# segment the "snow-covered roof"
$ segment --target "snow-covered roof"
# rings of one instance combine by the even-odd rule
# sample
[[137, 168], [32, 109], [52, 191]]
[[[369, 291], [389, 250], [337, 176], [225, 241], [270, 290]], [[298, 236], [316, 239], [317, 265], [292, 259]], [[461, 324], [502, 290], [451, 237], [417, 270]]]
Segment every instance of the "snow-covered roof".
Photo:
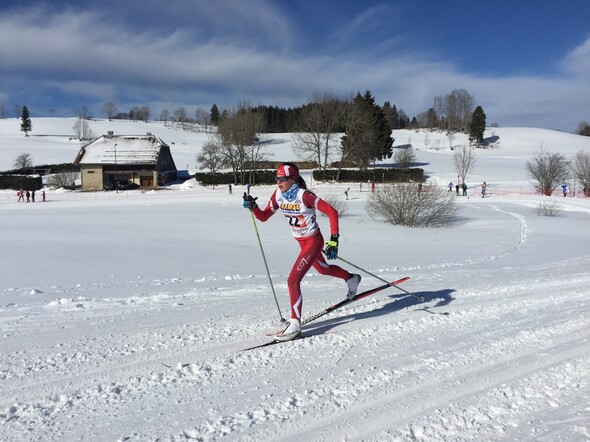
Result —
[[86, 146], [82, 147], [75, 162], [77, 164], [156, 164], [161, 147], [169, 148], [160, 138], [151, 134], [140, 136], [127, 135], [123, 136], [105, 135], [98, 138]]

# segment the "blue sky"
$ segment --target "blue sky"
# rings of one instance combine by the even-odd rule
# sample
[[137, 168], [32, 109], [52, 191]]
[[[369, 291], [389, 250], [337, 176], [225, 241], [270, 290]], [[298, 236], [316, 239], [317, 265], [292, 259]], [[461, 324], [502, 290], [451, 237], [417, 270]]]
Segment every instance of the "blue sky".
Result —
[[56, 115], [73, 115], [75, 109], [85, 105], [94, 116], [101, 116], [101, 104], [112, 100], [122, 112], [136, 105], [149, 105], [156, 117], [164, 107], [171, 112], [183, 106], [191, 116], [199, 106], [208, 110], [214, 102], [220, 107], [236, 105], [239, 101], [287, 107], [303, 105], [316, 92], [329, 92], [342, 98], [370, 89], [379, 104], [390, 100], [411, 117], [432, 107], [434, 96], [446, 95], [456, 88], [466, 89], [485, 110], [489, 122], [507, 126], [532, 126], [574, 131], [580, 121], [590, 118], [590, 0], [547, 1], [439, 1], [233, 0], [200, 1], [178, 0], [113, 0], [0, 1], [0, 103], [12, 115], [15, 105], [27, 105], [33, 116], [46, 116], [50, 107], [56, 109]]

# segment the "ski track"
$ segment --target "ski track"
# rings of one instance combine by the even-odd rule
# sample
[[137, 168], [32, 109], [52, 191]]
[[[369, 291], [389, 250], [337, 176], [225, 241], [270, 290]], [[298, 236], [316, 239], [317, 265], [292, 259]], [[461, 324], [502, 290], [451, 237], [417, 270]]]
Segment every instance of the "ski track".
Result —
[[[511, 256], [525, 249], [532, 233], [524, 216], [490, 203], [473, 207], [502, 213], [518, 222], [518, 234], [512, 246], [494, 255], [415, 268], [395, 268], [396, 273], [419, 273], [422, 285], [429, 288], [424, 305], [411, 298], [397, 299], [382, 295], [351, 306], [312, 324], [307, 330], [324, 332], [308, 339], [245, 352], [237, 351], [262, 338], [259, 329], [270, 329], [275, 322], [262, 308], [197, 323], [191, 317], [205, 302], [220, 303], [268, 292], [264, 275], [213, 275], [203, 278], [174, 278], [101, 283], [53, 289], [64, 297], [27, 307], [12, 303], [0, 307], [5, 313], [0, 329], [5, 338], [0, 369], [0, 440], [221, 440], [228, 438], [249, 441], [272, 440], [401, 440], [451, 441], [482, 440], [590, 440], [590, 289], [590, 255], [523, 265], [527, 279], [502, 280], [481, 270], [480, 265]], [[466, 271], [481, 276], [478, 286], [455, 286], [454, 291], [445, 290]], [[149, 318], [163, 311], [177, 311], [174, 323], [150, 327]], [[25, 334], [27, 342], [37, 342], [31, 336], [41, 330], [37, 343], [22, 351], [10, 338]], [[126, 297], [102, 298], [100, 292], [114, 289], [141, 293]], [[236, 330], [235, 323], [247, 322], [246, 316], [255, 318], [248, 330]], [[569, 421], [568, 429], [555, 432], [551, 421]], [[330, 289], [330, 283], [306, 280], [320, 291]], [[79, 328], [85, 331], [73, 340], [68, 328]], [[35, 288], [11, 288], [3, 292], [29, 292]], [[154, 422], [141, 418], [147, 412], [161, 418]], [[223, 407], [216, 406], [220, 394], [228, 398]], [[567, 267], [568, 280], [555, 279]], [[389, 274], [391, 269], [379, 269], [378, 273]]]
[[[294, 350], [301, 354], [301, 359], [316, 358], [318, 353], [325, 356], [318, 361], [329, 374], [333, 363], [340, 373], [321, 379], [309, 379], [303, 384], [304, 393], [296, 393], [296, 386], [279, 388], [273, 398], [259, 398], [259, 407], [249, 411], [247, 402], [232, 414], [218, 414], [208, 409], [202, 418], [212, 415], [201, 425], [170, 435], [171, 440], [192, 437], [215, 440], [235, 431], [251, 440], [269, 440], [280, 422], [281, 438], [297, 440], [297, 434], [315, 440], [330, 440], [329, 435], [321, 432], [328, 426], [339, 428], [339, 434], [355, 434], [354, 428], [344, 422], [357, 415], [373, 416], [376, 423], [380, 422], [378, 415], [394, 408], [397, 418], [391, 420], [393, 426], [400, 425], [398, 430], [379, 429], [384, 435], [403, 438], [413, 433], [435, 438], [439, 430], [449, 434], [449, 427], [456, 426], [457, 440], [468, 440], [467, 429], [475, 437], [486, 435], [498, 422], [479, 421], [484, 413], [477, 408], [464, 410], [457, 415], [465, 416], [465, 411], [477, 414], [472, 422], [462, 424], [445, 422], [444, 413], [439, 411], [439, 429], [428, 435], [432, 424], [420, 424], [420, 415], [438, 410], [437, 405], [465, 399], [453, 396], [448, 388], [459, 384], [461, 394], [506, 394], [530, 396], [519, 376], [553, 376], [537, 370], [559, 366], [567, 370], [587, 370], [589, 353], [588, 334], [590, 320], [584, 317], [572, 321], [569, 314], [552, 320], [549, 313], [560, 301], [549, 295], [526, 305], [519, 297], [495, 299], [493, 289], [473, 295], [490, 299], [490, 305], [482, 306], [480, 302], [451, 311], [446, 315], [423, 315], [418, 311], [403, 311], [398, 321], [392, 324], [381, 319], [376, 323], [372, 319], [360, 330], [347, 333], [345, 327], [335, 334], [313, 337], [307, 340], [273, 347], [272, 351], [264, 350], [213, 357], [202, 355], [204, 362], [176, 366], [174, 370], [157, 369], [147, 374], [124, 379], [127, 374], [124, 370], [120, 382], [101, 383], [94, 372], [84, 376], [96, 377], [87, 387], [64, 393], [73, 378], [65, 379], [55, 394], [28, 404], [13, 403], [1, 417], [8, 425], [15, 425], [15, 435], [34, 427], [63, 428], [51, 437], [68, 437], [68, 416], [75, 416], [83, 423], [85, 414], [91, 414], [95, 403], [107, 404], [113, 416], [125, 415], [126, 406], [146, 397], [173, 396], [176, 389], [200, 389], [232, 397], [249, 388], [248, 382], [240, 379], [245, 372], [270, 377]], [[398, 352], [402, 369], [379, 368], [378, 357], [374, 366], [342, 369], [339, 365], [354, 366], [354, 350], [362, 344], [377, 357], [380, 348], [391, 348]], [[504, 317], [507, 311], [520, 318], [546, 318], [550, 325], [511, 336], [504, 331], [494, 332], [498, 320], [504, 320], [522, 330], [522, 319]], [[552, 388], [539, 397], [552, 398], [556, 405], [574, 393], [565, 387]], [[477, 347], [465, 348], [460, 337], [462, 333], [480, 333], [487, 341]], [[431, 340], [450, 335], [455, 337], [453, 344], [446, 342], [439, 354], [427, 354], [432, 348]], [[412, 395], [429, 409], [416, 410], [411, 408], [399, 416]], [[587, 306], [584, 293], [570, 296], [571, 309]], [[357, 315], [372, 314], [375, 305], [354, 307], [345, 313]], [[423, 352], [417, 344], [410, 346], [402, 340], [409, 334], [425, 340]], [[478, 371], [489, 372], [491, 364], [499, 374], [485, 383], [478, 376]], [[292, 424], [291, 413], [306, 410], [297, 425]], [[359, 395], [367, 405], [361, 411], [358, 405], [349, 410], [346, 404], [359, 402]], [[576, 342], [567, 342], [559, 344], [560, 336], [579, 336]], [[460, 367], [457, 373], [448, 373], [440, 368]], [[567, 376], [547, 385], [567, 384]], [[545, 355], [546, 364], [539, 363], [535, 355]], [[299, 426], [306, 420], [313, 416], [309, 428]], [[403, 426], [404, 420], [418, 418], [412, 425]], [[420, 394], [441, 400], [437, 402], [420, 398]], [[363, 439], [374, 433], [360, 434], [351, 438]], [[60, 425], [47, 425], [54, 420], [66, 420]], [[527, 368], [515, 372], [513, 368], [521, 365]], [[519, 420], [507, 412], [500, 415]], [[479, 321], [482, 314], [486, 315], [487, 321]], [[580, 280], [571, 283], [579, 288]], [[108, 378], [117, 378], [116, 374], [110, 373]], [[408, 391], [398, 390], [404, 384]], [[386, 410], [379, 411], [381, 402]], [[511, 421], [503, 425], [511, 427]], [[266, 428], [270, 422], [272, 431]]]

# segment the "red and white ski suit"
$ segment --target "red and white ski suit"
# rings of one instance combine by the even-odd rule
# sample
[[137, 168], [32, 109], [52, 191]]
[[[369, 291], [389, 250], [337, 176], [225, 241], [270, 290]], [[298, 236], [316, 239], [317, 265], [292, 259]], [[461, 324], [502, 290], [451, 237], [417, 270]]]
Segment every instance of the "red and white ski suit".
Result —
[[291, 307], [291, 318], [301, 320], [302, 306], [302, 297], [300, 285], [302, 279], [309, 269], [313, 266], [320, 274], [332, 276], [346, 280], [351, 277], [349, 272], [336, 265], [329, 265], [325, 260], [321, 252], [324, 245], [324, 240], [316, 220], [316, 209], [328, 215], [330, 223], [331, 234], [338, 234], [338, 212], [329, 204], [308, 190], [300, 189], [294, 201], [288, 201], [282, 196], [280, 191], [275, 191], [264, 211], [257, 207], [252, 211], [259, 221], [267, 221], [278, 209], [282, 212], [290, 224], [294, 238], [299, 242], [301, 250], [287, 280]]

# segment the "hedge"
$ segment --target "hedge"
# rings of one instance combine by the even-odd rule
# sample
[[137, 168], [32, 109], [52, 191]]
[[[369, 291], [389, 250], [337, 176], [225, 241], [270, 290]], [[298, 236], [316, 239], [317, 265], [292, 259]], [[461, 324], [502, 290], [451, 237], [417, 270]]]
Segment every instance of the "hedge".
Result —
[[42, 179], [40, 175], [31, 176], [15, 174], [0, 174], [0, 189], [7, 189], [20, 190], [20, 189], [32, 191], [41, 189], [43, 186]]
[[323, 171], [313, 170], [313, 177], [315, 181], [323, 181], [325, 176], [327, 180], [335, 181], [354, 182], [424, 182], [424, 170], [420, 168], [403, 169], [389, 168], [380, 168], [378, 169], [355, 170], [347, 169], [330, 169]]
[[[383, 169], [354, 170], [346, 169], [340, 170], [340, 177], [339, 181], [350, 182], [365, 182], [369, 181], [376, 182], [424, 182], [424, 170], [419, 168], [403, 169], [381, 168]], [[230, 172], [213, 174], [209, 173], [196, 173], [194, 176], [197, 181], [204, 185], [248, 184], [246, 183], [234, 183], [234, 174]], [[271, 170], [256, 170], [255, 177], [254, 183], [258, 184], [276, 184], [275, 169]], [[338, 174], [338, 169], [327, 169], [325, 175], [328, 181], [335, 181]], [[316, 181], [323, 181], [324, 173], [314, 169], [312, 178]], [[249, 176], [249, 172], [246, 172], [246, 180]]]

